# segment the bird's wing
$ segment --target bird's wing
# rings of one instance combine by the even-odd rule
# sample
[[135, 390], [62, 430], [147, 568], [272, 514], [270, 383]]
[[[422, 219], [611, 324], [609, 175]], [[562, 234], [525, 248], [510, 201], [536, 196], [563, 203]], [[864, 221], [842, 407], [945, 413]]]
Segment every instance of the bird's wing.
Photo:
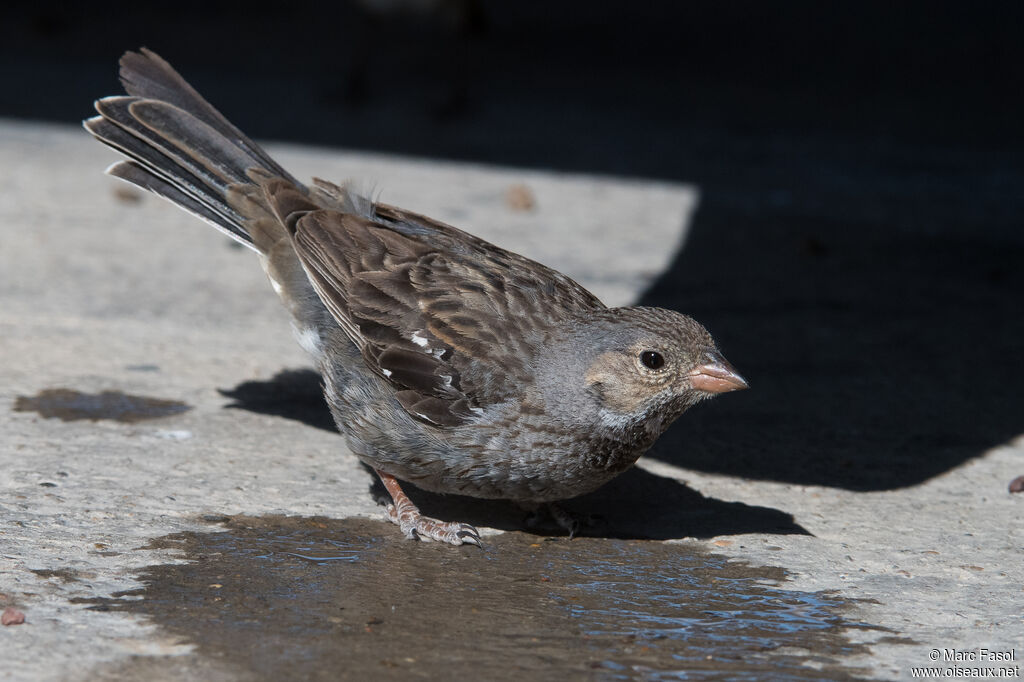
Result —
[[[475, 411], [515, 397], [532, 376], [530, 359], [554, 332], [563, 315], [603, 306], [598, 299], [566, 276], [451, 227], [383, 204], [374, 207], [373, 219], [332, 209], [288, 210], [287, 187], [276, 204], [284, 207], [278, 214], [292, 232], [295, 249], [320, 298], [349, 337], [360, 348], [367, 365], [393, 386], [399, 401], [411, 415], [438, 426], [454, 426], [472, 420]], [[274, 186], [265, 188], [274, 204]]]

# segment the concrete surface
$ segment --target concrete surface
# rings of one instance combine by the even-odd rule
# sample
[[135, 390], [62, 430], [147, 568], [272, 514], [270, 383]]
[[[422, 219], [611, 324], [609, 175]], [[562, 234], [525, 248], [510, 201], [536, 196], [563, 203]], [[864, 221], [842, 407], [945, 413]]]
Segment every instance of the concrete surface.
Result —
[[[135, 656], [188, 655], [193, 649], [134, 616], [90, 610], [75, 602], [135, 588], [139, 568], [176, 559], [173, 551], [141, 549], [150, 539], [201, 526], [202, 514], [380, 516], [367, 490], [372, 480], [331, 433], [289, 420], [226, 408], [222, 390], [308, 364], [291, 337], [286, 320], [252, 256], [165, 202], [124, 192], [100, 171], [112, 157], [77, 129], [5, 122], [0, 125], [0, 434], [0, 595], [26, 613], [26, 624], [0, 629], [5, 675], [11, 679], [92, 679], [91, 671]], [[789, 590], [828, 590], [859, 601], [853, 619], [888, 629], [852, 630], [847, 636], [869, 642], [868, 652], [849, 662], [881, 678], [910, 677], [910, 666], [949, 665], [929, 658], [933, 649], [1013, 651], [1024, 656], [1024, 625], [1019, 614], [1024, 576], [1020, 559], [1022, 500], [1007, 493], [1007, 483], [1024, 470], [1020, 458], [1024, 440], [1016, 438], [916, 486], [871, 492], [698, 473], [655, 458], [639, 465], [654, 475], [684, 482], [709, 498], [781, 509], [810, 534], [742, 534], [689, 540], [726, 555], [790, 570]], [[634, 301], [674, 258], [699, 199], [698, 187], [550, 174], [272, 146], [269, 150], [298, 176], [358, 177], [377, 189], [384, 200], [438, 217], [569, 273], [612, 305]], [[108, 390], [185, 402], [193, 409], [172, 418], [134, 423], [63, 421], [12, 410], [17, 398], [55, 387], [93, 393]], [[535, 199], [534, 210], [517, 210], [508, 190], [522, 184]]]

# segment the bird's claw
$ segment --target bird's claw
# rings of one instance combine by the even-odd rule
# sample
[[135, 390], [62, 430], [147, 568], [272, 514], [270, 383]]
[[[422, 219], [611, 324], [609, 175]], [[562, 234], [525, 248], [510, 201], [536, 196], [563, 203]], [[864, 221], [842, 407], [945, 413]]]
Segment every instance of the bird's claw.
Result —
[[412, 512], [408, 509], [399, 512], [394, 504], [389, 504], [386, 508], [388, 519], [399, 526], [404, 535], [410, 539], [442, 542], [446, 544], [457, 545], [468, 544], [482, 546], [480, 535], [476, 528], [469, 524], [457, 522], [446, 522], [421, 515], [418, 511]]

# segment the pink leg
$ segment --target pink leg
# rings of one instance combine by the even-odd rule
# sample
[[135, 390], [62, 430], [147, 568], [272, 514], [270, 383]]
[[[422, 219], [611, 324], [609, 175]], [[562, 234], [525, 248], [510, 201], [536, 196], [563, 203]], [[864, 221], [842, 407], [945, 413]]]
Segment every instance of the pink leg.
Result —
[[468, 544], [481, 545], [478, 531], [471, 525], [455, 522], [444, 522], [421, 515], [419, 510], [402, 490], [398, 481], [391, 475], [376, 471], [394, 502], [386, 507], [389, 520], [398, 525], [404, 534], [411, 539], [427, 539], [454, 545]]

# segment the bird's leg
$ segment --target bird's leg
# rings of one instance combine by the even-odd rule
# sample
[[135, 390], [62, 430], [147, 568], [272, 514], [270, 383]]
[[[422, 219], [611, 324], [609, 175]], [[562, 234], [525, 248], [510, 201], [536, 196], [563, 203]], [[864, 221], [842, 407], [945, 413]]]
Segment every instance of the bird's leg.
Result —
[[421, 515], [420, 511], [404, 492], [396, 478], [379, 470], [375, 470], [392, 499], [393, 503], [386, 506], [388, 518], [399, 527], [409, 539], [427, 539], [454, 545], [468, 544], [481, 545], [478, 531], [472, 525], [455, 522], [445, 522]]
[[577, 515], [556, 503], [550, 503], [546, 506], [551, 517], [559, 527], [567, 531], [570, 539], [574, 538], [580, 530], [581, 523]]
[[595, 527], [600, 527], [604, 525], [603, 519], [592, 515], [582, 519], [580, 515], [567, 509], [558, 503], [532, 503], [518, 502], [519, 506], [528, 512], [525, 523], [529, 528], [536, 528], [542, 524], [544, 512], [561, 529], [567, 531], [571, 540], [580, 533], [581, 529], [591, 530]]

